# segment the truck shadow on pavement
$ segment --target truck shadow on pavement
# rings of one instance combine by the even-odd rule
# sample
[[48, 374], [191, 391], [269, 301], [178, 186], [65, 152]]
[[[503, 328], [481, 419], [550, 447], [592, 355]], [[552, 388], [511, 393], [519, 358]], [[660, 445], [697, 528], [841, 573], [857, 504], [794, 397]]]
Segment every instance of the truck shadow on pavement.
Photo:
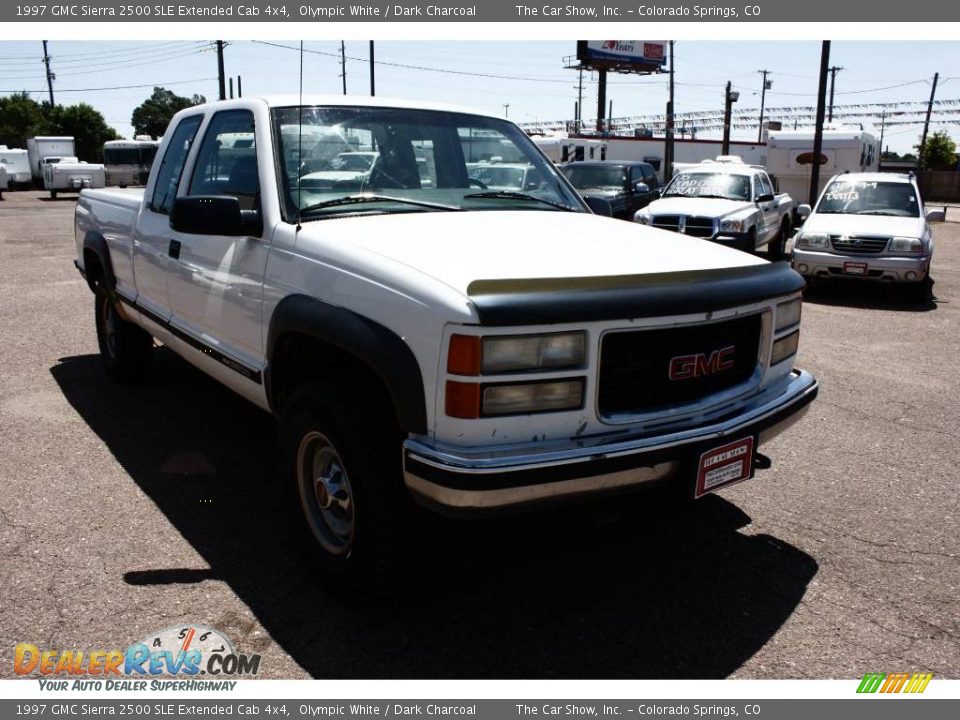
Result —
[[[311, 675], [320, 678], [723, 678], [734, 672], [778, 631], [800, 601], [818, 566], [811, 556], [773, 537], [738, 533], [751, 519], [718, 495], [706, 498], [685, 511], [644, 511], [631, 503], [604, 504], [623, 511], [616, 523], [594, 509], [569, 509], [445, 525], [442, 542], [418, 577], [391, 587], [360, 593], [327, 590], [296, 549], [284, 519], [283, 495], [275, 479], [276, 429], [272, 419], [163, 349], [158, 349], [150, 378], [140, 385], [122, 387], [109, 383], [95, 355], [64, 358], [50, 370], [67, 400], [109, 449], [132, 479], [208, 564], [210, 568], [144, 567], [133, 556], [122, 580], [131, 585], [158, 586], [161, 593], [176, 593], [177, 584], [221, 580], [248, 606], [271, 638]], [[179, 616], [226, 630], [242, 652], [265, 652], [265, 637], [240, 637], [219, 608], [177, 608]]]
[[907, 312], [929, 312], [937, 309], [938, 303], [946, 301], [937, 297], [935, 282], [931, 298], [921, 299], [911, 295], [910, 288], [893, 284], [853, 280], [837, 280], [827, 279], [818, 281], [815, 286], [804, 291], [803, 298], [804, 302], [823, 305], [865, 309]]

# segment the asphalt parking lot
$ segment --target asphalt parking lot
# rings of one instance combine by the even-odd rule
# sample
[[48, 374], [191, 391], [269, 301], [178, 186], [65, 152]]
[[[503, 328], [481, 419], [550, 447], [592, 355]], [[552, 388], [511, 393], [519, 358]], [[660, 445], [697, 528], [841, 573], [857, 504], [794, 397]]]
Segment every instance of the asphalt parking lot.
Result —
[[193, 623], [219, 628], [243, 651], [263, 654], [260, 677], [585, 678], [852, 678], [870, 672], [926, 671], [942, 677], [960, 678], [960, 432], [960, 222], [935, 226], [934, 301], [916, 305], [891, 287], [828, 285], [805, 301], [799, 364], [818, 376], [822, 392], [804, 421], [764, 449], [775, 465], [750, 481], [700, 501], [686, 514], [625, 509], [616, 519], [608, 507], [526, 515], [454, 526], [421, 575], [400, 586], [354, 594], [324, 588], [295, 549], [286, 531], [275, 475], [275, 430], [272, 420], [161, 348], [148, 382], [127, 388], [110, 384], [98, 363], [92, 296], [73, 266], [72, 199], [50, 200], [39, 192], [6, 193], [0, 214], [0, 677], [12, 676], [13, 646], [21, 641], [56, 650], [120, 649], [160, 628]]

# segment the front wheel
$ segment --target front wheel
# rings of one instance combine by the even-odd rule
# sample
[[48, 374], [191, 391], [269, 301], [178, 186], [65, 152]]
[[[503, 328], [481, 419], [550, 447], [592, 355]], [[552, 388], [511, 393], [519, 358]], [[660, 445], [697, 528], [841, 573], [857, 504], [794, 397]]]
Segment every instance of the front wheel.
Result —
[[136, 379], [142, 375], [149, 365], [153, 343], [153, 337], [141, 328], [124, 319], [117, 308], [116, 302], [101, 284], [97, 288], [95, 299], [95, 317], [97, 337], [102, 363], [108, 375], [115, 381], [124, 382]]
[[769, 260], [774, 261], [784, 260], [786, 254], [786, 244], [790, 234], [790, 223], [788, 219], [784, 219], [776, 236], [769, 242], [767, 252]]
[[304, 550], [328, 579], [377, 580], [396, 577], [425, 553], [418, 543], [428, 520], [403, 487], [400, 459], [400, 434], [388, 412], [373, 398], [367, 397], [361, 386], [344, 377], [334, 381], [311, 383], [298, 388], [284, 405], [280, 425], [283, 481], [287, 486], [293, 527]]
[[52, 190], [51, 189], [50, 194], [51, 199], [56, 200], [57, 198], [57, 192], [56, 190]]

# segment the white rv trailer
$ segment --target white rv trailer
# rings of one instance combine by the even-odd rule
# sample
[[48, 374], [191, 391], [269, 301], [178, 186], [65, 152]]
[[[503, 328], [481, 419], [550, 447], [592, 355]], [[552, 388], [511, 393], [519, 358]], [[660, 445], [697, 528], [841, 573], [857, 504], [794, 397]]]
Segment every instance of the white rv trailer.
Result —
[[531, 140], [539, 147], [550, 160], [557, 164], [566, 162], [592, 160], [607, 160], [607, 140], [579, 138], [562, 135], [547, 135], [545, 136], [531, 136]]
[[56, 199], [59, 192], [79, 192], [84, 189], [93, 189], [106, 187], [104, 165], [100, 164], [91, 164], [79, 161], [77, 157], [62, 157], [55, 163], [47, 162], [42, 165], [43, 173], [44, 189], [50, 192], [51, 198]]
[[4, 145], [0, 145], [0, 165], [6, 171], [8, 182], [12, 185], [30, 184], [32, 177], [27, 149], [11, 149]]
[[[831, 177], [840, 173], [875, 172], [879, 170], [880, 150], [878, 139], [871, 132], [855, 127], [827, 124], [823, 131], [822, 147], [819, 160], [819, 183], [814, 199], [820, 194]], [[769, 130], [767, 157], [767, 171], [776, 178], [780, 191], [788, 193], [802, 202], [809, 198], [811, 173], [814, 162], [814, 128], [793, 130]]]
[[7, 173], [3, 165], [0, 165], [0, 200], [4, 199], [3, 198], [3, 192], [8, 189], [9, 185], [9, 181]]
[[132, 140], [118, 140], [104, 142], [103, 153], [104, 165], [107, 185], [121, 187], [146, 185], [150, 170], [160, 142], [147, 136], [138, 136]]
[[76, 153], [75, 148], [74, 138], [63, 136], [39, 136], [27, 140], [27, 149], [32, 177], [37, 181], [42, 181], [44, 175], [42, 165], [49, 158], [75, 157]]

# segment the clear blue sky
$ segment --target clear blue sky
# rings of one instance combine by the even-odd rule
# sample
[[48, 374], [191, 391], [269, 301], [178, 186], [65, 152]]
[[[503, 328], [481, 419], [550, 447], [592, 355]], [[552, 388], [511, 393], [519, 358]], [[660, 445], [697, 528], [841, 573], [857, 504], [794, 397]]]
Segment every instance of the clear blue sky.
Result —
[[[449, 42], [433, 41], [408, 42], [376, 41], [376, 89], [378, 95], [439, 100], [477, 107], [521, 122], [572, 119], [577, 72], [564, 69], [564, 58], [575, 54], [574, 41]], [[152, 85], [162, 85], [182, 95], [201, 94], [212, 100], [217, 97], [216, 54], [209, 43], [197, 41], [123, 42], [49, 42], [58, 103], [88, 102], [123, 136], [131, 136], [131, 111], [150, 94]], [[741, 94], [736, 108], [759, 107], [761, 77], [756, 70], [769, 69], [773, 87], [767, 94], [767, 108], [815, 105], [820, 42], [676, 41], [676, 113], [722, 109], [724, 85], [728, 79]], [[937, 99], [960, 99], [960, 42], [839, 42], [832, 43], [831, 65], [842, 66], [836, 81], [836, 105], [928, 100], [933, 73], [941, 73]], [[296, 51], [250, 41], [231, 41], [225, 52], [227, 76], [242, 76], [244, 95], [298, 91], [299, 56]], [[39, 100], [47, 96], [40, 41], [0, 42], [0, 91], [26, 90]], [[608, 90], [615, 116], [662, 114], [667, 97], [666, 76], [611, 76]], [[339, 41], [307, 41], [304, 80], [304, 92], [341, 93]], [[347, 92], [365, 95], [369, 90], [368, 42], [347, 41]], [[920, 125], [887, 127], [884, 145], [904, 153], [919, 141]], [[953, 114], [937, 113], [935, 119], [951, 123], [932, 125], [960, 140], [960, 107]], [[585, 75], [584, 117], [593, 117], [596, 109], [596, 83]], [[734, 139], [756, 138], [755, 129], [734, 132]], [[299, 42], [290, 39], [275, 44], [294, 46]], [[117, 86], [143, 86], [120, 89], [96, 89]]]

